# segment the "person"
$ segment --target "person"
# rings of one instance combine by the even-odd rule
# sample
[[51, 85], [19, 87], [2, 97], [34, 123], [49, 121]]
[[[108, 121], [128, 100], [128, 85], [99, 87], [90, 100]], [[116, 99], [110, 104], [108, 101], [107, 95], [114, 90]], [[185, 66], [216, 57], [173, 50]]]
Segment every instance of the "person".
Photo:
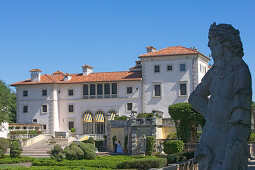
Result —
[[114, 152], [117, 153], [117, 149], [118, 145], [116, 141], [114, 141]]
[[120, 141], [119, 141], [117, 149], [117, 153], [121, 154], [122, 153], [123, 153], [122, 147]]
[[250, 135], [252, 94], [251, 83], [251, 75], [248, 67], [242, 58], [244, 54], [238, 30], [234, 29], [231, 25], [225, 24], [219, 24], [213, 23], [210, 28], [209, 33], [209, 41], [208, 45], [212, 52], [212, 57], [214, 61], [213, 65], [204, 76], [201, 82], [191, 94], [189, 98], [189, 102], [195, 110], [202, 114], [206, 121], [200, 141], [195, 153], [195, 159], [199, 164], [199, 169], [208, 170], [246, 170], [248, 161], [249, 151], [247, 141]]

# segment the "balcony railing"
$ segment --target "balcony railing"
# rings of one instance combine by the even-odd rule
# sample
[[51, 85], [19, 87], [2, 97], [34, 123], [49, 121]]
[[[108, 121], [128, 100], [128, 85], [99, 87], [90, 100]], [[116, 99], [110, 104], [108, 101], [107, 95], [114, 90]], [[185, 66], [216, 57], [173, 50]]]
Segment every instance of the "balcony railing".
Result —
[[103, 95], [83, 95], [83, 99], [91, 99], [106, 98], [117, 98], [118, 97], [117, 94], [107, 94]]

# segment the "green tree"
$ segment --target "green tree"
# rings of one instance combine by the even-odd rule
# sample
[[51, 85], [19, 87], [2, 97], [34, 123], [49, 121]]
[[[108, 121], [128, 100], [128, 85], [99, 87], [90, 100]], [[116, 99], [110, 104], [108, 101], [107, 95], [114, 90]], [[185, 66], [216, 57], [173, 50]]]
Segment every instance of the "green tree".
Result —
[[179, 103], [169, 106], [169, 112], [170, 116], [174, 119], [176, 128], [177, 130], [177, 134], [178, 138], [185, 142], [196, 142], [197, 140], [197, 128], [200, 124], [203, 127], [205, 123], [205, 119], [202, 116], [202, 115], [195, 111], [189, 103]]
[[0, 80], [0, 123], [5, 121], [12, 122], [16, 122], [16, 95], [10, 88], [6, 83]]

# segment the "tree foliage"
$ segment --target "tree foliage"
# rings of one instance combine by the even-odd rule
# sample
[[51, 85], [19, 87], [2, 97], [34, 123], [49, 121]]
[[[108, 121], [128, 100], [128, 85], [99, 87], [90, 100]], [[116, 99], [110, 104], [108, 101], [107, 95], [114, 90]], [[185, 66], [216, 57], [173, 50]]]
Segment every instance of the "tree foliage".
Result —
[[16, 122], [16, 95], [6, 84], [6, 83], [0, 80], [0, 123], [7, 121], [10, 122]]
[[169, 106], [169, 112], [170, 116], [174, 119], [176, 128], [177, 130], [177, 134], [178, 138], [182, 140], [186, 143], [187, 142], [196, 142], [197, 138], [197, 129], [198, 125], [201, 125], [203, 127], [205, 123], [205, 119], [202, 116], [202, 115], [195, 111], [189, 103], [179, 103]]

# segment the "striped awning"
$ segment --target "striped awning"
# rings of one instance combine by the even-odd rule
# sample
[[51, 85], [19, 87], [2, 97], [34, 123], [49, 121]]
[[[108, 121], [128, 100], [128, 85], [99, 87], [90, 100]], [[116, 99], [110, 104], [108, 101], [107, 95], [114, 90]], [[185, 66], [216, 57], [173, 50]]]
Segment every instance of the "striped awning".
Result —
[[109, 115], [108, 113], [109, 117], [108, 115], [108, 120], [114, 120], [116, 113], [115, 111], [109, 111]]
[[85, 112], [84, 115], [83, 122], [92, 122], [92, 113], [89, 111]]
[[97, 113], [96, 111], [95, 118], [95, 120], [94, 118], [95, 122], [104, 122], [104, 112], [102, 111], [98, 111]]

